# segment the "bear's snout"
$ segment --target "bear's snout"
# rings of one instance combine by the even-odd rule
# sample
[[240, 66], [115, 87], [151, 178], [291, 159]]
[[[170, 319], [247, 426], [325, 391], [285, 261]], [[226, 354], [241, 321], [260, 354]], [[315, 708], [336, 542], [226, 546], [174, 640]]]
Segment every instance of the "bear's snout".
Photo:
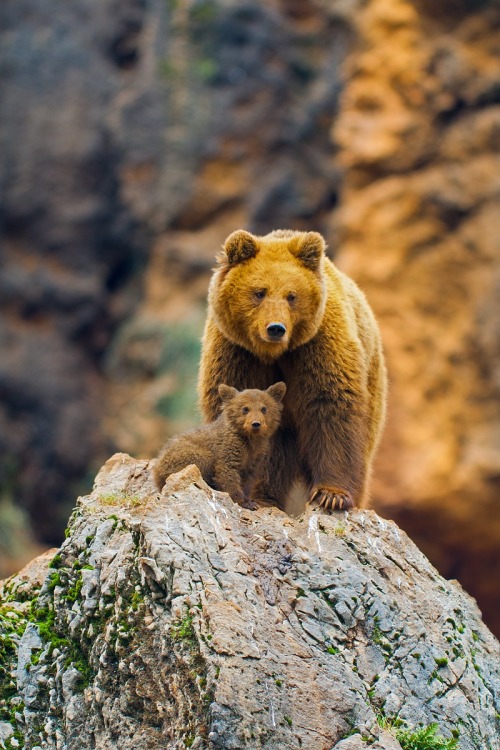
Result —
[[272, 322], [267, 326], [266, 331], [268, 336], [271, 340], [275, 340], [277, 341], [281, 340], [286, 333], [286, 326], [281, 322]]
[[252, 423], [252, 427], [256, 432], [261, 426], [261, 422], [259, 421], [253, 421]]

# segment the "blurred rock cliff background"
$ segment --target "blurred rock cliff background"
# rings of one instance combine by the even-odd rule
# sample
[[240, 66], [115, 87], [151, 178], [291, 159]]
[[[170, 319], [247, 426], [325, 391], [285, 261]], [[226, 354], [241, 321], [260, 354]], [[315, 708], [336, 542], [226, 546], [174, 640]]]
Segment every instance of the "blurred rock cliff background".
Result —
[[140, 457], [152, 456], [166, 437], [197, 420], [195, 387], [206, 291], [214, 256], [228, 233], [241, 226], [259, 234], [283, 227], [322, 231], [335, 262], [359, 282], [377, 314], [383, 333], [391, 379], [389, 418], [374, 477], [373, 507], [401, 524], [446, 577], [457, 578], [478, 601], [487, 623], [500, 635], [500, 5], [494, 0], [204, 0], [3, 0], [0, 6], [0, 232], [0, 575], [7, 575], [40, 546], [58, 543], [76, 495], [88, 489], [97, 468], [115, 449]]

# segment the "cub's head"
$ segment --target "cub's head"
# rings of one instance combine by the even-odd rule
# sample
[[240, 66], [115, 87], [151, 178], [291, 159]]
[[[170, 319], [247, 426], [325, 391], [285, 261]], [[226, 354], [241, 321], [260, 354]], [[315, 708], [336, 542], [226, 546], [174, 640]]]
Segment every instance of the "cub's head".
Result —
[[271, 436], [279, 426], [283, 404], [282, 401], [286, 391], [286, 385], [282, 382], [278, 382], [266, 390], [250, 389], [241, 391], [224, 384], [219, 385], [219, 394], [222, 399], [222, 410], [228, 422], [238, 433], [250, 436]]
[[325, 243], [321, 235], [315, 232], [299, 232], [279, 230], [261, 238], [239, 229], [227, 238], [210, 286], [209, 297], [210, 310], [217, 326], [228, 339], [250, 351], [263, 361], [270, 362], [310, 340], [317, 332], [323, 316], [326, 297], [323, 270]]

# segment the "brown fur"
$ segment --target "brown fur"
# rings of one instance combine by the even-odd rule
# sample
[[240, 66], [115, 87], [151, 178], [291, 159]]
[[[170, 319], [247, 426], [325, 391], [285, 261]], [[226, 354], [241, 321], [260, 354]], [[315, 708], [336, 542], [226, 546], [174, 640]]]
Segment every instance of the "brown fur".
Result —
[[[199, 381], [200, 401], [204, 416], [209, 421], [216, 419], [222, 406], [217, 386], [223, 381], [237, 388], [265, 388], [277, 379], [285, 380], [287, 387], [282, 423], [273, 440], [265, 475], [254, 494], [283, 507], [294, 479], [307, 483], [310, 499], [324, 508], [347, 508], [367, 500], [371, 465], [384, 422], [386, 398], [386, 374], [380, 336], [374, 316], [362, 291], [324, 255], [325, 243], [320, 234], [279, 230], [261, 238], [239, 229], [228, 237], [210, 285], [208, 317], [204, 337]], [[268, 334], [268, 325], [276, 321], [286, 327], [286, 333], [280, 341], [273, 341]]]
[[159, 489], [163, 487], [166, 478], [190, 464], [196, 464], [206, 482], [214, 488], [229, 493], [233, 500], [246, 507], [258, 507], [250, 500], [253, 484], [267, 458], [271, 444], [271, 439], [278, 427], [282, 410], [282, 402], [286, 389], [285, 383], [278, 382], [265, 391], [254, 389], [239, 392], [235, 388], [222, 384], [217, 389], [222, 411], [215, 421], [168, 440], [160, 454], [154, 472], [156, 482]]

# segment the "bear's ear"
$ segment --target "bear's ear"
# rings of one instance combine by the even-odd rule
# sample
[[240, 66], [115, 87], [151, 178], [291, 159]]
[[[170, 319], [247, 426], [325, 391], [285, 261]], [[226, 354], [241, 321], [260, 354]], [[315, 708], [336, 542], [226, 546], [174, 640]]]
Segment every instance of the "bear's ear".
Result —
[[224, 253], [222, 259], [226, 258], [229, 266], [236, 265], [255, 256], [258, 252], [258, 248], [254, 236], [245, 230], [238, 230], [229, 235], [224, 244]]
[[298, 242], [295, 251], [296, 256], [302, 264], [311, 270], [315, 271], [319, 269], [322, 257], [324, 253], [326, 246], [324, 239], [318, 232], [307, 232]]
[[236, 388], [224, 384], [220, 384], [218, 388], [218, 392], [224, 403], [225, 402], [229, 401], [236, 396], [238, 392]]
[[278, 382], [271, 386], [267, 389], [267, 393], [277, 401], [280, 402], [282, 401], [286, 392], [286, 384], [283, 382]]

